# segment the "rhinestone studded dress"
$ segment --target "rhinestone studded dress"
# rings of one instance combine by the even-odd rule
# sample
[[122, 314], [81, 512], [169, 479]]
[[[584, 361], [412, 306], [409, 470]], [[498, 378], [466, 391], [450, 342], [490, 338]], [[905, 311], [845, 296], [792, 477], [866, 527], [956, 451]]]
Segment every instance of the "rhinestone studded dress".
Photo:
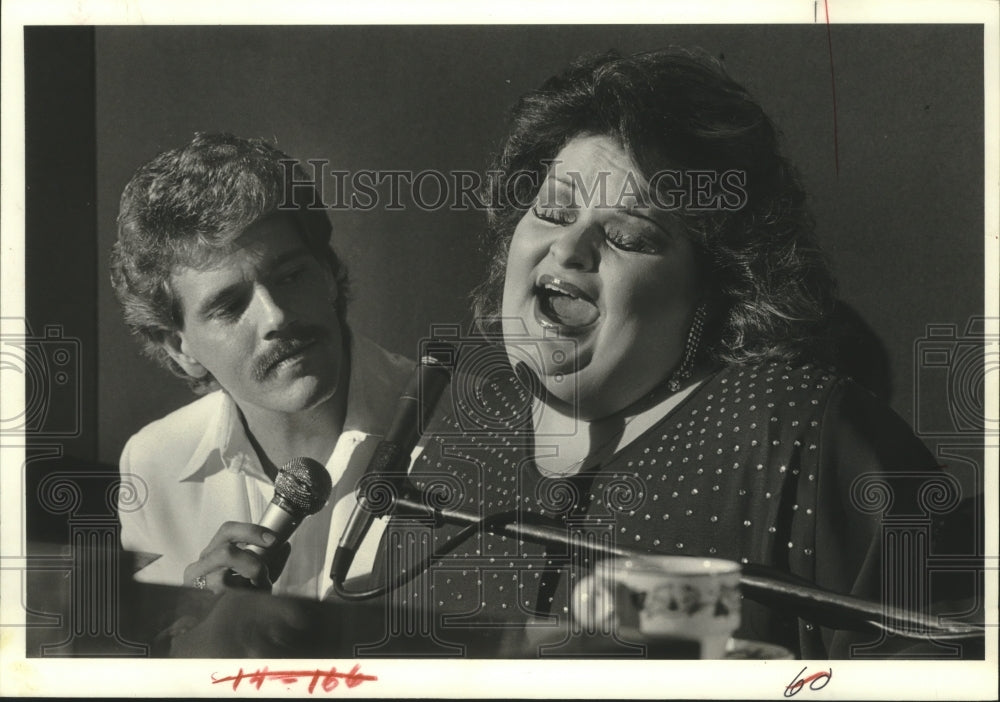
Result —
[[[872, 472], [934, 468], [934, 460], [904, 422], [861, 387], [820, 366], [773, 363], [727, 367], [715, 372], [664, 418], [598, 468], [568, 477], [543, 477], [531, 458], [553, 450], [553, 439], [530, 432], [530, 395], [511, 373], [491, 373], [488, 378], [456, 377], [447, 408], [434, 424], [428, 446], [412, 465], [413, 495], [421, 494], [439, 507], [459, 509], [485, 517], [501, 514], [528, 524], [541, 520], [568, 534], [642, 552], [716, 557], [769, 566], [839, 592], [879, 599], [880, 516], [857, 502], [851, 491], [857, 477]], [[538, 544], [480, 529], [434, 560], [424, 587], [409, 591], [402, 607], [428, 607], [464, 625], [568, 616], [571, 586], [591, 564], [563, 546]], [[849, 639], [781, 612], [745, 601], [740, 636], [779, 643], [806, 657], [842, 656]], [[438, 554], [460, 533], [457, 526], [417, 524]], [[404, 558], [387, 560], [391, 568], [416, 567]], [[402, 541], [385, 540], [382, 547], [404, 550]]]

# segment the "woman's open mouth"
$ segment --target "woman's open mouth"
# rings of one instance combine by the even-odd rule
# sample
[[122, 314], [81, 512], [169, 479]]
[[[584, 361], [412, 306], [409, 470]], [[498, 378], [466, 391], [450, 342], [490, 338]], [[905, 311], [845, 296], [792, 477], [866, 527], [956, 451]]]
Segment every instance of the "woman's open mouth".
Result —
[[534, 289], [536, 301], [536, 319], [543, 327], [556, 329], [564, 333], [578, 333], [592, 326], [600, 316], [600, 312], [592, 298], [575, 285], [549, 275], [542, 275]]

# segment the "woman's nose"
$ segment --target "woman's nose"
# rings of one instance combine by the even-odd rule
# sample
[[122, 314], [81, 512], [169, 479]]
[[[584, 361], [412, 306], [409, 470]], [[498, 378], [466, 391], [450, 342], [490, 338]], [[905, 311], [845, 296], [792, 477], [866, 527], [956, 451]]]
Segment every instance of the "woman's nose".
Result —
[[575, 223], [559, 230], [555, 240], [550, 244], [550, 255], [562, 266], [566, 268], [585, 270], [591, 270], [596, 267], [598, 258], [597, 243], [600, 239], [599, 225], [593, 222], [581, 220]]

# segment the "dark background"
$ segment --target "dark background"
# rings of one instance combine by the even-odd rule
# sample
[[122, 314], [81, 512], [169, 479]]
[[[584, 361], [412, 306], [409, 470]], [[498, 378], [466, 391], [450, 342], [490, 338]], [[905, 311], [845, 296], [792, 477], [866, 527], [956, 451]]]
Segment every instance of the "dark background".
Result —
[[[305, 27], [161, 27], [30, 28], [26, 29], [27, 202], [27, 317], [36, 333], [46, 324], [61, 324], [66, 336], [80, 339], [82, 404], [80, 437], [64, 441], [66, 453], [88, 462], [113, 466], [128, 435], [192, 398], [184, 384], [145, 360], [124, 327], [106, 275], [119, 193], [135, 169], [160, 151], [182, 145], [197, 131], [224, 131], [273, 139], [281, 149], [300, 159], [326, 159], [336, 169], [484, 170], [503, 132], [505, 111], [520, 94], [559, 70], [580, 53], [616, 48], [625, 52], [675, 45], [697, 47], [723, 59], [732, 76], [747, 85], [784, 133], [785, 152], [801, 171], [821, 238], [839, 280], [842, 298], [857, 311], [883, 345], [889, 369], [887, 392], [892, 406], [909, 422], [950, 431], [955, 393], [940, 368], [928, 373], [916, 354], [929, 324], [954, 324], [960, 338], [970, 318], [983, 312], [983, 32], [978, 25], [833, 25], [829, 34], [825, 25], [619, 26]], [[347, 261], [353, 280], [352, 324], [387, 348], [411, 356], [432, 325], [469, 320], [467, 295], [486, 270], [477, 240], [485, 219], [481, 212], [422, 211], [409, 206], [404, 211], [332, 212], [335, 246]], [[951, 464], [965, 485], [976, 486], [974, 462]], [[833, 84], [836, 91], [837, 149], [835, 153]]]

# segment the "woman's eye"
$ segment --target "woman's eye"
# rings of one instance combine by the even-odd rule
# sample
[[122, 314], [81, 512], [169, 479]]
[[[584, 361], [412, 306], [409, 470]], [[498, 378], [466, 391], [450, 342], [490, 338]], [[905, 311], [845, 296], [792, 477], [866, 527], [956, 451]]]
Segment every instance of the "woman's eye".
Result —
[[556, 224], [573, 224], [576, 220], [577, 214], [575, 208], [563, 207], [546, 207], [536, 204], [532, 209], [534, 216], [541, 220]]
[[656, 253], [659, 249], [650, 239], [640, 234], [611, 230], [607, 232], [606, 237], [611, 245], [620, 250], [628, 252], [651, 253]]

